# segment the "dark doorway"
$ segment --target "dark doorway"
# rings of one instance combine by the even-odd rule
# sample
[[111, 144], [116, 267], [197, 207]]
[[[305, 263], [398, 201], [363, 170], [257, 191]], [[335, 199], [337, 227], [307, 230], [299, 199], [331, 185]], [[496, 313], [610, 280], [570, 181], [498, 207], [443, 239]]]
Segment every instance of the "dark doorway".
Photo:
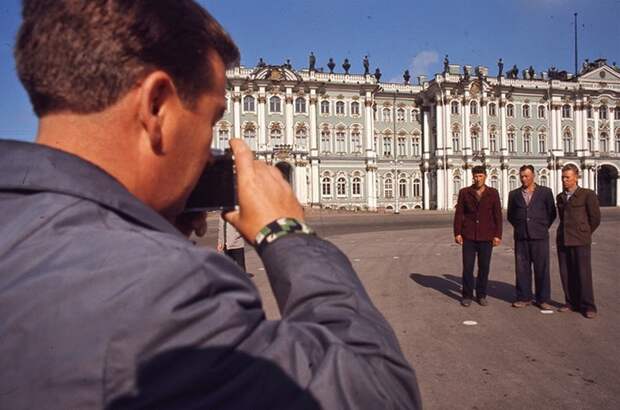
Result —
[[285, 162], [280, 162], [276, 164], [276, 168], [278, 168], [287, 182], [292, 185], [292, 169], [291, 165]]
[[608, 165], [603, 165], [599, 167], [597, 175], [597, 190], [599, 201], [601, 206], [616, 206], [617, 190], [616, 182], [618, 177], [618, 171], [615, 167]]

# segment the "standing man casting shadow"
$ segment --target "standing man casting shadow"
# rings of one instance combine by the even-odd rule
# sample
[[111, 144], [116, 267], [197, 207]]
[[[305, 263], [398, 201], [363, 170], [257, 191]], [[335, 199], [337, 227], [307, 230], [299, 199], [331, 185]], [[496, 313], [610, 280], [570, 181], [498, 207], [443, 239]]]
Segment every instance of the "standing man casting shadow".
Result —
[[535, 183], [535, 173], [533, 165], [523, 165], [520, 169], [520, 178], [522, 186], [509, 193], [507, 217], [514, 229], [515, 264], [516, 278], [516, 299], [512, 306], [516, 308], [521, 308], [530, 304], [532, 300], [532, 265], [534, 270], [535, 292], [535, 304], [543, 310], [551, 309], [550, 300], [549, 245], [549, 230], [557, 215], [552, 191], [548, 188]]
[[[474, 166], [472, 170], [474, 184], [469, 187], [462, 188], [459, 192], [454, 221], [454, 230], [455, 242], [462, 245], [462, 260], [463, 264], [462, 283], [462, 306], [467, 307], [471, 305], [475, 290], [478, 303], [482, 306], [487, 306], [488, 302], [486, 298], [487, 292], [488, 278], [493, 247], [500, 245], [502, 233], [502, 218], [500, 198], [497, 190], [485, 185], [487, 174], [484, 166]], [[477, 257], [478, 263], [478, 276], [474, 278], [474, 265]]]
[[557, 310], [561, 312], [570, 310], [579, 311], [587, 318], [591, 319], [597, 317], [597, 308], [595, 304], [592, 279], [591, 252], [592, 235], [600, 224], [600, 210], [598, 198], [594, 191], [578, 186], [579, 170], [574, 164], [567, 164], [562, 169], [562, 178], [563, 190], [556, 198], [560, 222], [557, 231], [557, 246], [560, 274], [566, 303]]

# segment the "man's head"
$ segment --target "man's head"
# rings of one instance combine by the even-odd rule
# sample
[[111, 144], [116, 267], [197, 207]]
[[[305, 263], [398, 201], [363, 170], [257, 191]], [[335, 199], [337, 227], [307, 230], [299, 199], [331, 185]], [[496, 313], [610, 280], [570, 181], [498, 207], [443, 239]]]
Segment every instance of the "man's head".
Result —
[[472, 169], [472, 174], [474, 182], [474, 187], [476, 188], [480, 188], [485, 185], [486, 180], [487, 176], [486, 168], [483, 166], [474, 166]]
[[562, 167], [562, 179], [563, 189], [570, 191], [574, 190], [577, 186], [578, 181], [579, 177], [579, 169], [576, 165], [572, 164], [567, 164]]
[[23, 19], [15, 50], [18, 73], [40, 120], [38, 141], [71, 152], [98, 165], [115, 177], [135, 195], [167, 218], [172, 219], [178, 214], [210, 155], [212, 129], [225, 110], [226, 69], [239, 61], [239, 50], [217, 21], [192, 0], [23, 0]]
[[531, 165], [524, 165], [520, 167], [519, 174], [522, 185], [522, 188], [526, 189], [531, 187], [534, 183], [535, 178], [535, 174], [534, 167]]

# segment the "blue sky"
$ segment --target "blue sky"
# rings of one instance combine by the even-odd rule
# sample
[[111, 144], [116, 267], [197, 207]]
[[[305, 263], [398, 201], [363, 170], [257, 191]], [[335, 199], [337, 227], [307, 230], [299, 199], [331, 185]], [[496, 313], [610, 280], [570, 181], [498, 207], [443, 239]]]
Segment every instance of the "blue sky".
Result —
[[[227, 29], [241, 48], [243, 66], [253, 66], [261, 56], [270, 64], [282, 64], [288, 57], [295, 68], [306, 68], [309, 51], [315, 51], [318, 67], [326, 67], [329, 56], [333, 57], [340, 72], [343, 58], [349, 58], [353, 73], [361, 73], [363, 56], [368, 54], [372, 72], [378, 66], [383, 73], [383, 80], [400, 80], [404, 69], [409, 69], [414, 77], [420, 74], [432, 75], [440, 71], [444, 55], [448, 54], [451, 63], [489, 66], [492, 74], [496, 73], [496, 60], [502, 56], [506, 69], [516, 63], [520, 69], [533, 65], [537, 72], [554, 65], [560, 69], [573, 70], [573, 12], [579, 13], [579, 59], [604, 57], [620, 64], [620, 0], [425, 0], [344, 1], [330, 0], [265, 0], [261, 1], [199, 0]], [[12, 49], [19, 22], [20, 0], [3, 0], [0, 9], [0, 138], [32, 140], [36, 132], [36, 119], [32, 113], [28, 99], [15, 73]]]

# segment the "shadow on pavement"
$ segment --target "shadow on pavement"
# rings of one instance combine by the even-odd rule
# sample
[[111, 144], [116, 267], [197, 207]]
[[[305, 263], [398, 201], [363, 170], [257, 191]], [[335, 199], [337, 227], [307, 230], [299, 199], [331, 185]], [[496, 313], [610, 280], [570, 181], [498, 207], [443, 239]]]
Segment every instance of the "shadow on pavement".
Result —
[[[444, 274], [443, 277], [429, 275], [425, 275], [420, 273], [411, 273], [409, 276], [413, 281], [422, 286], [427, 288], [431, 288], [457, 301], [461, 301], [461, 277], [449, 274]], [[489, 297], [501, 300], [511, 304], [514, 300], [515, 290], [513, 285], [498, 281], [488, 280], [487, 296]]]

